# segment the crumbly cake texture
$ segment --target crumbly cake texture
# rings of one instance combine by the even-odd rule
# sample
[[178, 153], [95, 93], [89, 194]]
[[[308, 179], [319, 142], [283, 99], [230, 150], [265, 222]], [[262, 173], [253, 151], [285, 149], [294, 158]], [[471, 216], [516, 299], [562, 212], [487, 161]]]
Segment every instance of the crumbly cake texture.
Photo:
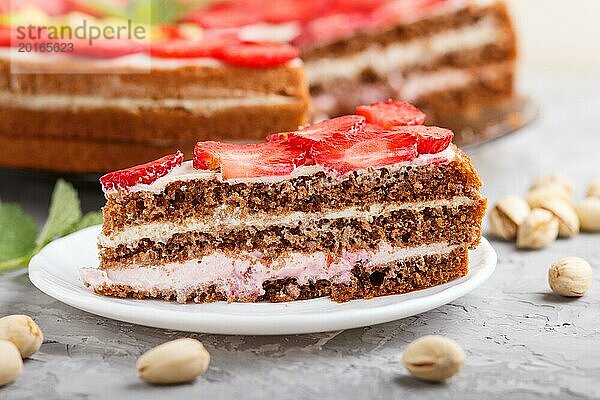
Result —
[[479, 191], [482, 184], [467, 155], [450, 143], [453, 134], [448, 130], [422, 126], [425, 115], [408, 104], [390, 100], [356, 108], [360, 115], [332, 119], [294, 131], [269, 136], [266, 142], [255, 145], [237, 145], [215, 142], [199, 142], [195, 147], [193, 161], [182, 162], [183, 153], [166, 156], [154, 162], [105, 175], [101, 180], [107, 197], [102, 232], [99, 238], [100, 269], [82, 269], [83, 282], [98, 294], [139, 298], [160, 298], [182, 302], [233, 301], [291, 301], [326, 296], [339, 301], [403, 293], [445, 283], [465, 275], [468, 270], [468, 252], [478, 245], [486, 202]]
[[[310, 121], [351, 113], [356, 105], [389, 98], [399, 98], [414, 103], [428, 113], [428, 124], [448, 127], [455, 131], [457, 144], [478, 140], [472, 133], [484, 132], [489, 128], [480, 116], [483, 110], [493, 110], [509, 106], [514, 100], [515, 65], [517, 54], [514, 29], [505, 4], [501, 1], [484, 2], [465, 0], [405, 0], [398, 10], [393, 0], [348, 3], [341, 0], [323, 1], [289, 0], [282, 6], [257, 3], [255, 12], [248, 14], [248, 0], [230, 0], [217, 6], [198, 10], [183, 20], [186, 24], [196, 24], [206, 31], [208, 43], [204, 49], [196, 43], [185, 44], [186, 36], [174, 37], [175, 49], [170, 42], [152, 44], [153, 50], [94, 61], [84, 57], [52, 59], [47, 63], [37, 53], [33, 65], [27, 57], [8, 57], [4, 47], [0, 60], [0, 143], [8, 152], [0, 161], [0, 166], [25, 169], [42, 169], [78, 173], [101, 172], [118, 169], [180, 149], [190, 149], [197, 140], [261, 141], [268, 133], [291, 130]], [[256, 43], [246, 43], [232, 53], [230, 40], [236, 46], [248, 40], [266, 42], [289, 42], [298, 48], [284, 44], [284, 55], [299, 53], [300, 58], [281, 63], [281, 50], [268, 51], [259, 56], [244, 51], [244, 46], [252, 47]], [[113, 156], [106, 157], [103, 148], [111, 149]], [[48, 73], [39, 73], [40, 61]], [[71, 156], [65, 163], [63, 148]], [[11, 75], [11, 65], [21, 72]], [[223, 46], [214, 46], [214, 40], [223, 41]], [[223, 9], [230, 18], [222, 19]], [[33, 66], [37, 72], [26, 73]]]
[[[465, 276], [468, 271], [468, 251], [464, 249], [457, 249], [447, 254], [414, 257], [378, 266], [374, 269], [368, 269], [359, 263], [352, 268], [352, 276], [349, 283], [342, 284], [323, 279], [300, 285], [295, 278], [291, 278], [268, 281], [263, 285], [264, 293], [257, 297], [252, 297], [236, 300], [240, 302], [282, 302], [313, 299], [328, 296], [334, 301], [343, 302], [359, 299], [369, 299], [374, 297], [412, 292], [443, 284]], [[197, 290], [191, 289], [183, 295], [173, 290], [150, 289], [146, 290], [123, 284], [104, 284], [92, 288], [94, 292], [100, 295], [139, 299], [154, 298], [171, 301], [204, 303], [218, 301], [231, 301], [223, 293], [218, 291], [214, 286]]]

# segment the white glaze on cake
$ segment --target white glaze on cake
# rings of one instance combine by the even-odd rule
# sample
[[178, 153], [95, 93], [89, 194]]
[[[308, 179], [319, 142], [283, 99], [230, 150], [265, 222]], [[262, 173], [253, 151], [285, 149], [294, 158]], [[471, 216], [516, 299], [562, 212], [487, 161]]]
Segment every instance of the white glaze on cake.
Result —
[[[168, 184], [175, 182], [181, 182], [183, 191], [186, 181], [202, 179], [214, 179], [232, 184], [243, 183], [274, 183], [322, 172], [334, 178], [332, 182], [345, 179], [344, 175], [338, 175], [318, 165], [296, 167], [289, 175], [273, 176], [269, 176], [254, 178], [246, 178], [223, 180], [220, 172], [193, 169], [192, 161], [186, 161], [180, 166], [175, 168], [166, 175], [158, 179], [151, 184], [138, 184], [126, 189], [131, 192], [136, 192], [143, 191], [157, 194], [162, 192]], [[395, 171], [412, 167], [434, 163], [438, 164], [449, 163], [456, 157], [456, 148], [452, 143], [448, 148], [443, 151], [436, 154], [422, 154], [413, 160], [399, 163], [384, 167], [391, 171]], [[110, 195], [118, 190], [105, 190], [106, 195]], [[357, 171], [359, 174], [367, 171]]]
[[163, 108], [174, 109], [182, 109], [199, 114], [209, 115], [217, 111], [231, 108], [259, 106], [271, 106], [291, 104], [298, 102], [296, 98], [288, 96], [272, 94], [250, 95], [243, 97], [236, 96], [216, 98], [201, 98], [191, 99], [167, 98], [163, 99], [118, 97], [106, 98], [97, 96], [65, 95], [56, 94], [50, 95], [43, 95], [39, 94], [33, 95], [12, 93], [7, 91], [0, 91], [0, 104], [2, 105], [34, 110], [67, 110], [110, 108], [119, 108], [134, 111], [141, 109], [159, 109]]
[[[413, 73], [405, 79], [401, 80], [397, 89], [398, 97], [410, 102], [418, 99], [423, 96], [438, 92], [461, 88], [465, 87], [485, 78], [489, 76], [500, 75], [512, 71], [515, 66], [511, 63], [500, 63], [472, 69], [448, 68], [444, 68], [430, 72], [423, 72]], [[389, 79], [393, 82], [393, 76]]]
[[[104, 70], [112, 70], [116, 73], [134, 72], [149, 72], [149, 70], [173, 70], [192, 67], [213, 68], [220, 68], [228, 64], [214, 58], [205, 57], [197, 58], [165, 58], [153, 57], [144, 53], [139, 53], [112, 58], [101, 58], [74, 56], [69, 54], [43, 53], [19, 53], [16, 48], [0, 47], [0, 60], [10, 61], [13, 72], [24, 72], [28, 71], [64, 73], [64, 68], [73, 68], [73, 73], [77, 73], [78, 68], [80, 73], [98, 73]], [[303, 65], [301, 59], [297, 58], [283, 64], [290, 67], [299, 67]]]

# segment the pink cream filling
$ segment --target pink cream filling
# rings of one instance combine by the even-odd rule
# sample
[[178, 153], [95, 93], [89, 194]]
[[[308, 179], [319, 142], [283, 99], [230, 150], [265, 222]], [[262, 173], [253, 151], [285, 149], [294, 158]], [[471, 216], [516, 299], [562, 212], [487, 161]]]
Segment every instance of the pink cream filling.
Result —
[[199, 259], [181, 263], [174, 263], [161, 266], [129, 266], [124, 268], [101, 270], [94, 268], [81, 268], [81, 277], [85, 285], [93, 289], [114, 285], [126, 285], [143, 292], [156, 293], [164, 292], [174, 293], [178, 301], [183, 302], [194, 292], [201, 293], [213, 285], [230, 300], [238, 300], [253, 299], [265, 293], [262, 286], [263, 282], [276, 279], [295, 278], [300, 285], [325, 279], [333, 283], [348, 283], [352, 275], [351, 271], [356, 264], [361, 262], [368, 268], [411, 257], [451, 252], [452, 247], [443, 242], [430, 245], [407, 248], [393, 247], [383, 243], [376, 252], [363, 250], [355, 252], [345, 252], [334, 262], [328, 263], [328, 254], [320, 251], [308, 254], [292, 253], [288, 256], [274, 261], [264, 260], [261, 252], [243, 253], [236, 258], [217, 252]]

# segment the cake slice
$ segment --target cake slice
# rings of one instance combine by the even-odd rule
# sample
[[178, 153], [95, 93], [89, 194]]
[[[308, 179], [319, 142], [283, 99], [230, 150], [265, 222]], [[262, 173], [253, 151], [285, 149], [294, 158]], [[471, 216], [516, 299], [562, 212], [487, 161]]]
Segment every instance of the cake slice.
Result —
[[502, 1], [450, 0], [393, 0], [369, 2], [375, 6], [359, 14], [352, 14], [341, 12], [312, 20], [294, 42], [300, 47], [310, 85], [314, 112], [318, 115], [335, 116], [351, 112], [356, 105], [392, 97], [413, 103], [424, 110], [428, 117], [427, 122], [455, 129], [457, 143], [466, 143], [474, 131], [481, 135], [484, 127], [478, 119], [483, 109], [498, 107], [508, 104], [513, 100], [517, 53], [515, 31], [506, 4]]
[[[21, 8], [17, 1], [0, 20], [0, 146], [4, 151], [0, 166], [77, 173], [104, 172], [139, 163], [179, 149], [190, 152], [197, 140], [257, 141], [274, 132], [296, 129], [302, 123], [352, 113], [356, 105], [393, 98], [412, 102], [427, 112], [427, 123], [454, 128], [456, 144], [485, 140], [489, 126], [500, 121], [514, 102], [515, 63], [517, 55], [514, 29], [503, 0], [326, 0], [227, 0], [205, 3], [164, 23], [144, 27], [148, 36], [140, 42], [128, 38], [96, 40], [91, 47], [84, 41], [30, 37], [15, 41], [19, 21], [31, 21], [34, 26], [75, 29], [83, 17], [90, 25], [119, 27], [132, 19], [85, 12], [77, 0], [62, 1], [62, 13], [47, 15], [34, 7]], [[35, 50], [73, 44], [73, 50], [59, 53]], [[22, 43], [35, 51], [22, 52]]]
[[270, 135], [264, 143], [243, 145], [210, 141], [196, 144], [193, 160], [185, 161], [180, 151], [149, 163], [105, 175], [100, 179], [108, 201], [103, 210], [104, 220], [99, 240], [100, 268], [84, 268], [81, 272], [83, 283], [98, 294], [139, 298], [160, 298], [182, 302], [238, 301], [242, 302], [299, 300], [327, 296], [338, 302], [413, 291], [445, 283], [463, 276], [468, 272], [468, 251], [478, 245], [486, 202], [479, 192], [481, 182], [467, 155], [451, 143], [453, 135], [450, 130], [422, 125], [425, 114], [408, 104], [390, 100], [357, 108], [357, 114], [331, 119], [293, 131]]
[[[309, 115], [309, 93], [298, 49], [286, 43], [243, 42], [228, 34], [205, 34], [199, 40], [176, 39], [160, 41], [131, 50], [132, 54], [106, 55], [107, 51], [121, 48], [117, 39], [84, 49], [101, 53], [87, 54], [80, 50], [73, 53], [18, 53], [18, 47], [0, 47], [0, 146], [7, 152], [0, 162], [3, 167], [45, 169], [74, 173], [104, 172], [125, 167], [177, 149], [192, 149], [197, 140], [234, 140], [253, 141], [262, 140], [265, 134], [294, 128], [307, 122]], [[106, 156], [107, 148], [119, 156]]]

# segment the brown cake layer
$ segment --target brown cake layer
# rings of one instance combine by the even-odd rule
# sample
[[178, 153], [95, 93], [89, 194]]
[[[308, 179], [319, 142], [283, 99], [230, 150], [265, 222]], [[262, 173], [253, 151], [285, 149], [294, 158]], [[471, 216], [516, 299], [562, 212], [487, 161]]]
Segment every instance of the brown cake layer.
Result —
[[[409, 101], [424, 111], [427, 115], [426, 124], [448, 127], [455, 132], [454, 142], [459, 145], [468, 143], [473, 131], [484, 132], [486, 127], [481, 125], [481, 116], [483, 112], [511, 102], [515, 95], [514, 83], [515, 81], [514, 66], [506, 65], [491, 72], [474, 68], [469, 70], [474, 78], [471, 82], [463, 86], [443, 89], [426, 93]], [[371, 96], [373, 89], [380, 93], [382, 98], [400, 98], [396, 90], [390, 86], [388, 81], [384, 79], [374, 79], [368, 82], [345, 82], [339, 81], [328, 83], [331, 87], [323, 92], [325, 97], [334, 96], [335, 102], [324, 101], [324, 105], [335, 104], [335, 108], [319, 109], [319, 94], [315, 94], [314, 109], [324, 115], [343, 115], [354, 111], [355, 105], [372, 101], [361, 97], [362, 93]]]
[[184, 191], [179, 180], [169, 183], [161, 193], [120, 191], [107, 195], [107, 205], [103, 208], [104, 218], [103, 232], [107, 235], [121, 230], [125, 227], [150, 222], [170, 221], [181, 225], [188, 219], [215, 215], [217, 208], [223, 213], [245, 216], [250, 213], [263, 212], [274, 214], [284, 214], [295, 211], [308, 212], [320, 212], [354, 206], [367, 208], [374, 204], [388, 204], [427, 201], [462, 196], [478, 199], [481, 181], [466, 155], [455, 147], [456, 155], [453, 161], [445, 164], [427, 164], [394, 171], [387, 168], [374, 169], [363, 173], [352, 173], [342, 179], [337, 179], [322, 172], [272, 183], [256, 182], [233, 184], [215, 179], [207, 180], [186, 181]]
[[[201, 109], [192, 111], [182, 108], [133, 108], [113, 107], [70, 109], [54, 109], [50, 108], [30, 109], [8, 105], [0, 106], [0, 136], [8, 138], [27, 138], [36, 139], [50, 137], [63, 140], [76, 139], [89, 143], [90, 138], [95, 141], [106, 141], [110, 143], [127, 143], [130, 147], [137, 146], [143, 147], [159, 144], [175, 147], [196, 141], [215, 140], [262, 140], [265, 134], [297, 129], [301, 125], [306, 123], [308, 116], [308, 107], [307, 100], [302, 98], [296, 99], [291, 98], [291, 103], [229, 107], [205, 112]], [[127, 156], [127, 164], [132, 165], [133, 159]], [[36, 157], [30, 153], [29, 157]]]
[[325, 251], [335, 255], [341, 255], [343, 251], [357, 251], [363, 249], [376, 249], [382, 241], [394, 247], [413, 247], [435, 243], [445, 242], [451, 245], [463, 244], [472, 249], [479, 243], [481, 235], [480, 223], [486, 210], [486, 201], [482, 199], [469, 206], [427, 208], [418, 211], [412, 210], [395, 211], [372, 218], [309, 219], [294, 227], [277, 225], [266, 228], [247, 227], [234, 229], [220, 229], [215, 223], [215, 230], [209, 233], [201, 232], [178, 233], [163, 241], [158, 242], [142, 238], [139, 242], [132, 244], [122, 244], [115, 247], [100, 247], [100, 269], [115, 268], [128, 264], [147, 265], [162, 265], [166, 263], [190, 261], [217, 251], [234, 256], [242, 252], [251, 252], [259, 249], [265, 257], [279, 257], [291, 251], [306, 253]]
[[[326, 280], [321, 280], [304, 285], [298, 285], [296, 279], [286, 279], [264, 282], [263, 287], [266, 293], [258, 298], [248, 298], [243, 300], [248, 302], [263, 301], [278, 302], [309, 299], [327, 296], [338, 302], [343, 302], [355, 299], [370, 298], [379, 296], [405, 293], [443, 284], [466, 275], [468, 271], [468, 250], [462, 246], [446, 254], [413, 257], [382, 265], [368, 267], [360, 263], [355, 264], [352, 271], [353, 276], [349, 284], [333, 284]], [[217, 292], [213, 286], [207, 290], [193, 291], [184, 299], [177, 299], [174, 291], [166, 291], [152, 290], [142, 291], [127, 285], [122, 285], [116, 284], [93, 288], [97, 294], [120, 297], [145, 298], [159, 298], [167, 300], [176, 300], [180, 302], [194, 301], [199, 303], [228, 300], [226, 294]]]
[[343, 38], [325, 45], [310, 45], [303, 48], [302, 57], [306, 63], [314, 59], [333, 57], [340, 57], [362, 51], [370, 47], [375, 43], [385, 46], [397, 42], [407, 41], [426, 37], [449, 30], [453, 30], [474, 24], [485, 18], [493, 18], [505, 32], [508, 39], [507, 45], [515, 49], [515, 32], [506, 5], [502, 2], [497, 2], [487, 6], [471, 5], [455, 12], [427, 17], [410, 23], [397, 25], [387, 30], [371, 32], [364, 32], [354, 35], [351, 39]]
[[[168, 98], [185, 99], [220, 97], [244, 97], [250, 93], [282, 95], [306, 99], [308, 96], [304, 72], [301, 65], [290, 65], [265, 69], [243, 68], [226, 65], [214, 66], [187, 66], [176, 68], [133, 69], [129, 72], [121, 68], [112, 73], [103, 71], [100, 63], [92, 63], [78, 64], [77, 59], [73, 59], [60, 63], [44, 63], [43, 67], [50, 73], [25, 73], [28, 64], [4, 59], [0, 63], [0, 92], [7, 92], [25, 94], [52, 94], [85, 95], [111, 99], [115, 97], [162, 99]], [[84, 73], [71, 73], [64, 71], [81, 68]], [[11, 75], [11, 67], [20, 71]], [[33, 65], [34, 71], [40, 68]]]
[[144, 145], [105, 141], [61, 139], [57, 138], [26, 138], [14, 136], [4, 136], [0, 135], [0, 148], [2, 152], [0, 159], [0, 166], [18, 169], [35, 169], [50, 170], [63, 173], [97, 173], [122, 169], [148, 162], [180, 150], [187, 154], [192, 154], [195, 143], [175, 145], [148, 144]]
[[[218, 67], [191, 67], [155, 70], [148, 73], [83, 74], [10, 74], [10, 64], [5, 60], [0, 62], [0, 100], [0, 144], [5, 154], [0, 159], [0, 167], [53, 170], [60, 172], [104, 172], [146, 162], [173, 151], [191, 149], [198, 140], [259, 140], [269, 133], [294, 130], [308, 121], [308, 90], [302, 66], [294, 65], [269, 69], [251, 69], [226, 66]], [[21, 106], [16, 99], [10, 100], [11, 93], [21, 93], [29, 95], [58, 94], [73, 94], [112, 99], [134, 97], [149, 99], [235, 98], [260, 95], [279, 95], [290, 99], [281, 104], [260, 104], [213, 109], [170, 107], [126, 107], [117, 104], [96, 108], [75, 107], [69, 108], [37, 107]], [[61, 70], [65, 64], [47, 66]]]

